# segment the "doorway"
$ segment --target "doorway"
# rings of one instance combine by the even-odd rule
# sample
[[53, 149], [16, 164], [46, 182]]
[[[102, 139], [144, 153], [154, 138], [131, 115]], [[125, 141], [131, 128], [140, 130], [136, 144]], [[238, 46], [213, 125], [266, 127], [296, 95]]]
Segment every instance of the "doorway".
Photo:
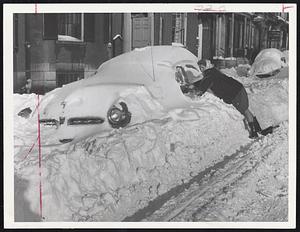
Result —
[[151, 44], [151, 19], [148, 14], [149, 13], [132, 13], [132, 49], [139, 48], [152, 45]]
[[[201, 58], [204, 59], [212, 59], [213, 55], [213, 46], [214, 41], [213, 38], [213, 20], [211, 15], [205, 14], [201, 14], [202, 33], [202, 53]], [[199, 34], [198, 35], [199, 37]]]

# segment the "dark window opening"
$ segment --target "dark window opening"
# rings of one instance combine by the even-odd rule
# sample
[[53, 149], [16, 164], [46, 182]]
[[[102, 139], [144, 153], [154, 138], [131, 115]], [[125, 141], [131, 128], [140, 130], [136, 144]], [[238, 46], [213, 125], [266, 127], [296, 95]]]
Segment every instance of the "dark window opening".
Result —
[[50, 13], [46, 13], [48, 14], [44, 14], [44, 25], [43, 30], [44, 28], [43, 34], [43, 38], [46, 40], [57, 40], [58, 30], [57, 32], [58, 27], [57, 26], [58, 24], [57, 17], [58, 19], [57, 15], [59, 14]]
[[84, 78], [84, 71], [83, 69], [81, 70], [75, 70], [77, 71], [71, 70], [57, 70], [56, 73], [56, 83], [57, 87], [61, 87], [66, 84], [79, 80], [80, 80]]
[[94, 14], [90, 13], [85, 14], [79, 13], [64, 13], [56, 14], [48, 13], [44, 15], [44, 39], [49, 40], [69, 41], [74, 42], [80, 42], [84, 41], [89, 42], [94, 42], [95, 38], [95, 18]]
[[64, 40], [73, 39], [82, 40], [82, 14], [80, 13], [66, 13], [64, 14], [58, 14], [58, 30], [59, 40]]
[[82, 27], [85, 29], [81, 31], [84, 31], [84, 38], [83, 38], [85, 42], [94, 42], [95, 40], [95, 15], [92, 13], [87, 13], [83, 15], [85, 16], [84, 17], [83, 22], [84, 22], [84, 26]]
[[172, 42], [179, 43], [183, 44], [184, 46], [185, 27], [185, 17], [184, 13], [175, 13], [173, 14], [172, 15]]
[[18, 50], [18, 44], [19, 46], [18, 41], [18, 14], [15, 14], [13, 15], [14, 19], [14, 52], [17, 52]]
[[131, 13], [132, 18], [141, 18], [148, 17], [148, 13]]

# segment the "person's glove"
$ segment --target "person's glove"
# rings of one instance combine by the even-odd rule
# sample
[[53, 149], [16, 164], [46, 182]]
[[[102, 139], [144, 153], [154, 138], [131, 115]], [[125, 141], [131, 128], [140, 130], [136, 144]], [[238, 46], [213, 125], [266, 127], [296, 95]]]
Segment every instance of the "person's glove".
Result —
[[184, 93], [188, 93], [189, 92], [189, 88], [185, 85], [181, 85], [180, 87], [182, 92]]
[[198, 90], [197, 92], [197, 96], [201, 96], [205, 93], [202, 91]]

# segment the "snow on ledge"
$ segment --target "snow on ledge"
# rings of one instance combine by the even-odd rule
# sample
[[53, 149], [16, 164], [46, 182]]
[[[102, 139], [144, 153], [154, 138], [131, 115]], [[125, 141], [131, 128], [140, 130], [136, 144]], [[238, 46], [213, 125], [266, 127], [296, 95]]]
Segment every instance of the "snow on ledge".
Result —
[[58, 35], [58, 41], [64, 41], [79, 42], [83, 42], [79, 39], [71, 36], [65, 35]]

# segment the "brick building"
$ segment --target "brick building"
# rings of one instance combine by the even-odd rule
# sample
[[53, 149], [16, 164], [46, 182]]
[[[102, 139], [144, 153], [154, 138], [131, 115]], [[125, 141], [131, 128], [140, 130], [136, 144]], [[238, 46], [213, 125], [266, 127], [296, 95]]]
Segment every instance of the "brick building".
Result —
[[213, 59], [215, 57], [246, 57], [250, 58], [260, 50], [269, 47], [275, 47], [279, 49], [288, 49], [288, 15], [277, 13], [262, 13], [258, 14], [250, 13], [92, 13], [77, 13], [55, 14], [14, 14], [14, 92], [18, 92], [28, 79], [32, 79], [32, 91], [41, 94], [67, 83], [91, 76], [102, 63], [115, 56], [133, 49], [150, 45], [170, 45], [174, 43], [182, 44], [199, 58]]

